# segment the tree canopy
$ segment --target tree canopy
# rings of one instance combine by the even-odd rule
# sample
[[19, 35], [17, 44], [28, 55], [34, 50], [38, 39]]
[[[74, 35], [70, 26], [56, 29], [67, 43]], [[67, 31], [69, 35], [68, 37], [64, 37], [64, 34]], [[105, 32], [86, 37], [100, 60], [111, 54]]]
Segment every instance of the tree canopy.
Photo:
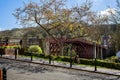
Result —
[[[48, 34], [46, 35], [54, 39], [59, 45], [60, 46], [62, 46], [61, 41], [55, 38], [81, 38], [81, 37], [98, 43], [102, 43], [102, 37], [107, 35], [107, 36], [111, 35], [112, 37], [112, 45], [116, 48], [114, 49], [120, 50], [119, 42], [120, 42], [119, 36], [120, 30], [119, 31], [120, 16], [119, 18], [120, 12], [120, 4], [119, 0], [117, 0], [117, 5], [118, 7], [117, 14], [113, 14], [113, 13], [109, 11], [109, 12], [113, 15], [109, 17], [105, 16], [101, 16], [91, 10], [92, 5], [93, 5], [91, 1], [87, 0], [82, 4], [73, 6], [70, 8], [69, 9], [66, 5], [67, 0], [40, 0], [40, 2], [38, 3], [33, 2], [25, 3], [23, 7], [21, 8], [16, 9], [16, 10], [13, 14], [20, 23], [25, 26], [36, 26], [43, 30], [39, 30]], [[106, 25], [110, 25], [112, 24], [116, 24], [117, 26], [115, 30], [111, 30], [113, 29], [109, 27], [103, 27]]]

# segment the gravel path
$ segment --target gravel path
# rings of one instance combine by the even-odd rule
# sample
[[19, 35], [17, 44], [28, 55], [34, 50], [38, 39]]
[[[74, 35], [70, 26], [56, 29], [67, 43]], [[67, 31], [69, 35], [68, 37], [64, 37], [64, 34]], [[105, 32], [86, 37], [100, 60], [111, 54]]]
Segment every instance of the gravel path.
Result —
[[116, 80], [120, 80], [120, 79], [116, 79], [118, 78], [115, 76], [104, 75], [100, 74], [87, 72], [81, 71], [72, 70], [60, 68], [50, 67], [49, 65], [49, 67], [44, 65], [34, 64], [34, 65], [29, 63], [19, 62], [15, 62], [2, 59], [0, 59], [0, 67], [3, 68], [1, 67], [6, 67], [8, 69], [7, 72], [7, 80]]

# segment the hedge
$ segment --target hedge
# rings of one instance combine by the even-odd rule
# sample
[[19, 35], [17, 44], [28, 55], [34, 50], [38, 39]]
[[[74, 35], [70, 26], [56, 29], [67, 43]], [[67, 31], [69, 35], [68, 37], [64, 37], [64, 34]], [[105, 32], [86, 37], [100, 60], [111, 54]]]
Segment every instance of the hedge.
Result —
[[[120, 71], [120, 63], [111, 62], [107, 62], [102, 60], [97, 60], [96, 64], [97, 62], [97, 66], [105, 67], [108, 68], [119, 69]], [[88, 59], [80, 59], [80, 63], [82, 64], [95, 66], [93, 65], [95, 65], [94, 62], [95, 64], [94, 60]]]
[[[31, 54], [36, 57], [49, 59], [51, 56], [52, 61], [53, 60], [61, 61], [70, 62], [70, 57], [66, 56], [53, 56], [42, 54]], [[109, 62], [101, 60], [97, 60], [97, 66], [106, 67], [107, 68], [120, 69], [120, 63]], [[80, 64], [90, 65], [94, 66], [95, 64], [95, 63], [94, 59], [88, 59], [80, 58]], [[26, 56], [30, 56], [30, 53], [26, 52], [28, 53], [23, 54]], [[75, 63], [77, 62], [73, 60], [73, 63]]]

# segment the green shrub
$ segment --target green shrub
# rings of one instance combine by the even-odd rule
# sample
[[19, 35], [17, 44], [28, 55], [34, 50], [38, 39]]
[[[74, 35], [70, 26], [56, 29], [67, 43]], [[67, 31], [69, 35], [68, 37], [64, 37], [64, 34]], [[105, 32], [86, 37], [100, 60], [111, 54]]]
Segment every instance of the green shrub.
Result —
[[55, 60], [62, 61], [62, 57], [61, 56], [58, 56], [54, 57]]
[[117, 56], [111, 56], [113, 57], [106, 58], [105, 61], [110, 62], [117, 62], [118, 60]]
[[45, 54], [39, 54], [40, 59], [41, 58], [45, 58]]
[[14, 45], [13, 48], [21, 48], [21, 46], [19, 45]]
[[[105, 61], [101, 60], [97, 60], [97, 66], [106, 67], [107, 68], [120, 69], [120, 63], [110, 62], [103, 60]], [[94, 60], [88, 59], [80, 59], [80, 62], [81, 64], [90, 65], [94, 66], [95, 64], [94, 65]]]
[[63, 56], [61, 60], [63, 61], [70, 62], [70, 57], [64, 56]]
[[[119, 69], [120, 71], [120, 63], [110, 62], [103, 60], [98, 60], [97, 58], [97, 66], [105, 67], [108, 68]], [[69, 62], [70, 62], [70, 57], [66, 56], [55, 56], [51, 55], [52, 60], [62, 61]], [[80, 58], [80, 64], [90, 65], [94, 66], [95, 64], [94, 59], [88, 59]], [[44, 58], [49, 59], [50, 57], [50, 55], [38, 54], [33, 54], [33, 56], [41, 58]], [[26, 56], [30, 56], [30, 54], [28, 53], [25, 54]], [[74, 60], [73, 63], [76, 63]]]
[[3, 46], [0, 48], [6, 48], [11, 49], [16, 48], [20, 48], [20, 45], [6, 45], [8, 46]]
[[94, 61], [92, 59], [88, 59], [80, 58], [80, 64], [90, 65], [94, 65]]
[[28, 49], [28, 51], [29, 53], [40, 54], [42, 53], [42, 49], [37, 45], [31, 45]]

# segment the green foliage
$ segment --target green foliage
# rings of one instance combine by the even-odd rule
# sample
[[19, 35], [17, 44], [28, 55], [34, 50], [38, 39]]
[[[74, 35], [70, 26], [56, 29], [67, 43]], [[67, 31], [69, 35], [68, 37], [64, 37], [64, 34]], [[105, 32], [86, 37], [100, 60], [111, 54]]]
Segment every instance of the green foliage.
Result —
[[31, 45], [28, 49], [29, 54], [30, 53], [41, 54], [42, 53], [42, 49], [37, 45]]
[[16, 48], [20, 48], [20, 45], [9, 45], [5, 46], [0, 46], [0, 48], [6, 48], [11, 49]]
[[81, 58], [80, 61], [81, 64], [90, 65], [94, 65], [94, 60], [90, 59], [87, 59]]
[[117, 56], [111, 56], [113, 57], [106, 58], [105, 61], [110, 62], [117, 62], [118, 60]]
[[69, 62], [70, 61], [70, 57], [64, 56], [56, 56], [58, 57], [54, 56], [54, 60], [61, 61]]
[[[106, 67], [107, 68], [120, 69], [120, 63], [110, 62], [101, 60], [97, 60], [96, 64], [97, 62], [97, 66]], [[82, 64], [95, 66], [94, 65], [94, 60], [86, 59], [80, 59], [80, 63]]]
[[109, 68], [120, 69], [120, 63], [110, 62], [102, 61], [98, 61], [97, 64], [99, 66], [105, 67]]
[[0, 48], [5, 49], [3, 48], [7, 48], [4, 46], [0, 46]]
[[[55, 56], [51, 55], [50, 57], [50, 55], [38, 54], [33, 54], [33, 56], [41, 58], [49, 59], [51, 56], [52, 60], [62, 61], [69, 62], [70, 62], [70, 57], [66, 56]], [[97, 60], [96, 64], [97, 62], [97, 66], [105, 67], [108, 68], [119, 69], [120, 71], [120, 63], [110, 62], [103, 60]], [[80, 61], [79, 60], [80, 64], [90, 65], [94, 66], [95, 64], [94, 59], [87, 59], [81, 58], [79, 59]], [[30, 54], [29, 53], [25, 53], [26, 56], [30, 56]], [[73, 58], [72, 57], [73, 63], [76, 63], [78, 62], [75, 62]]]

